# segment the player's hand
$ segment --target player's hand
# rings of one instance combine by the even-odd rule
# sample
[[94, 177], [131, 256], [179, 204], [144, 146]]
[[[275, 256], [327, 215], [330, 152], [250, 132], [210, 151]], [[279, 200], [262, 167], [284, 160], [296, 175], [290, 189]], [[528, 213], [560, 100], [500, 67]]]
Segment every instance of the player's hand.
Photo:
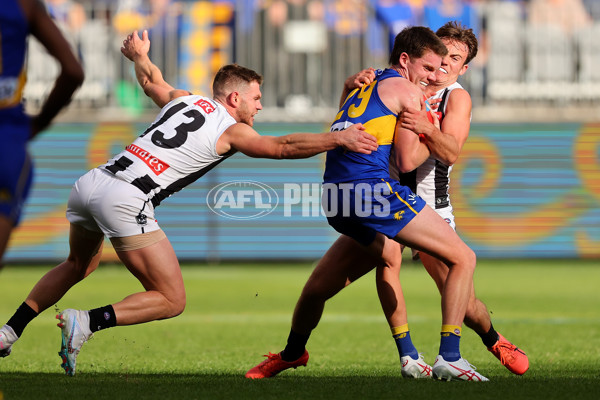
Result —
[[130, 60], [134, 62], [138, 57], [147, 56], [150, 48], [150, 42], [147, 30], [142, 31], [142, 38], [139, 37], [137, 30], [127, 36], [127, 37], [123, 42], [123, 46], [121, 47], [121, 51], [124, 56]]
[[375, 137], [365, 131], [365, 127], [361, 124], [357, 123], [339, 132], [342, 147], [347, 150], [365, 154], [371, 154], [371, 152], [376, 151], [378, 147], [377, 141]]
[[368, 68], [358, 72], [358, 73], [347, 78], [345, 82], [345, 88], [350, 91], [363, 86], [372, 83], [375, 78], [375, 68]]
[[429, 97], [428, 102], [432, 110], [437, 111], [442, 100], [441, 98], [430, 98]]
[[[421, 111], [414, 108], [408, 107], [401, 113], [399, 120], [401, 127], [410, 130], [421, 137], [429, 135], [432, 131], [432, 127], [437, 121], [437, 126], [439, 129], [439, 122], [436, 115], [433, 111], [427, 111], [426, 109], [424, 100], [421, 100]], [[433, 120], [434, 124], [429, 121]]]

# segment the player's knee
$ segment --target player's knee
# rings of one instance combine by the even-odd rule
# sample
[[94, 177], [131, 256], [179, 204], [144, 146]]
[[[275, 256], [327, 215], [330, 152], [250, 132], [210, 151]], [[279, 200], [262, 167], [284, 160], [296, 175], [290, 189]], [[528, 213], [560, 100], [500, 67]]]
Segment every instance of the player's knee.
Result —
[[477, 304], [476, 300], [472, 295], [468, 303], [465, 317], [465, 321], [469, 320], [473, 320], [474, 318], [477, 314]]
[[63, 263], [64, 267], [69, 268], [72, 272], [72, 276], [76, 277], [79, 280], [81, 280], [87, 276], [97, 268], [98, 264], [97, 262], [92, 262], [89, 258], [85, 258], [79, 257], [71, 253], [64, 264]]
[[176, 308], [173, 311], [173, 317], [182, 314], [185, 309], [186, 303], [184, 300], [182, 303], [178, 303]]
[[183, 298], [174, 299], [174, 300], [169, 302], [168, 317], [168, 318], [172, 318], [177, 316], [181, 314], [185, 310], [186, 304], [186, 300], [184, 296]]
[[474, 251], [472, 249], [465, 245], [465, 249], [460, 253], [462, 254], [461, 261], [460, 265], [461, 263], [462, 268], [469, 270], [469, 272], [474, 273], [475, 268], [476, 264], [476, 255]]
[[339, 292], [345, 285], [341, 283], [338, 285], [333, 282], [313, 280], [309, 280], [303, 289], [301, 296], [308, 302], [325, 302]]
[[470, 248], [468, 248], [468, 252], [469, 265], [471, 265], [474, 271], [477, 261], [477, 257], [475, 252]]

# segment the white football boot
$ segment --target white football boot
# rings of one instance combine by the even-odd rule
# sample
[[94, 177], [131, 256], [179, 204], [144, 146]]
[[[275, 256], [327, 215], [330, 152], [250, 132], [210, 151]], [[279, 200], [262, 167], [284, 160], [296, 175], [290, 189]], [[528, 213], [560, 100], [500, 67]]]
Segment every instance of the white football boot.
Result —
[[18, 338], [11, 326], [5, 325], [0, 329], [0, 357], [7, 357], [11, 352], [11, 348], [14, 343], [18, 340]]
[[488, 379], [475, 371], [475, 367], [471, 365], [468, 361], [461, 357], [458, 361], [448, 362], [440, 355], [438, 355], [433, 366], [433, 376], [435, 379], [448, 381], [455, 380], [474, 381], [479, 382], [484, 381], [488, 381]]
[[416, 360], [409, 356], [405, 356], [400, 358], [401, 364], [401, 373], [403, 377], [408, 378], [420, 379], [432, 377], [432, 367], [425, 362], [422, 354], [419, 354], [418, 360]]
[[61, 321], [56, 325], [61, 328], [62, 336], [61, 351], [58, 353], [61, 357], [63, 362], [61, 365], [67, 375], [72, 376], [75, 374], [76, 364], [77, 357], [83, 345], [92, 335], [89, 325], [89, 316], [88, 311], [70, 309], [66, 309], [55, 317]]

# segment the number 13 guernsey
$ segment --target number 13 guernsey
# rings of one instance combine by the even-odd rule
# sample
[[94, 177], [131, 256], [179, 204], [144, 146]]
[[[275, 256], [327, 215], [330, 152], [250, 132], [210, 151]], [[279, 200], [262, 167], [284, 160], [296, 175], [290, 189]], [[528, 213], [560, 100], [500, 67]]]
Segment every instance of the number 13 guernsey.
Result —
[[377, 151], [368, 154], [364, 154], [347, 151], [340, 147], [327, 152], [326, 164], [324, 178], [324, 183], [337, 183], [368, 179], [389, 179], [389, 161], [396, 125], [397, 115], [384, 105], [378, 94], [377, 89], [379, 83], [388, 78], [397, 78], [402, 76], [397, 71], [389, 69], [376, 71], [375, 81], [351, 92], [337, 115], [335, 120], [331, 126], [331, 131], [342, 130], [356, 123], [362, 123], [365, 127], [366, 131], [376, 137], [379, 146]]
[[216, 148], [217, 141], [227, 128], [236, 123], [235, 119], [230, 115], [224, 107], [213, 100], [202, 96], [193, 95], [176, 98], [163, 108], [152, 125], [138, 138], [122, 152], [110, 160], [102, 167], [112, 173], [118, 178], [130, 183], [142, 190], [156, 207], [164, 199], [195, 181], [233, 153], [218, 155]]

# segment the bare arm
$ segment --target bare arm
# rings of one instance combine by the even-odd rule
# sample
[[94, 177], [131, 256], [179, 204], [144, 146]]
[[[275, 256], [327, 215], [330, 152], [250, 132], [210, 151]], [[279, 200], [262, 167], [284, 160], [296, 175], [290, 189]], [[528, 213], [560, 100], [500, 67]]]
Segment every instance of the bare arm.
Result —
[[[410, 172], [415, 169], [431, 156], [428, 148], [413, 131], [403, 127], [400, 118], [396, 125], [394, 140], [394, 152], [396, 165], [400, 173]], [[420, 111], [422, 104], [423, 93], [416, 85], [406, 82], [402, 82], [403, 90], [400, 99], [400, 116], [409, 109], [415, 109]]]
[[237, 150], [251, 157], [261, 158], [286, 159], [306, 158], [341, 146], [350, 151], [369, 154], [377, 149], [376, 138], [364, 131], [362, 124], [355, 124], [342, 131], [321, 133], [294, 133], [279, 137], [271, 136], [261, 136], [251, 127], [242, 123], [238, 123], [227, 129], [217, 143], [217, 150], [218, 154], [224, 154], [232, 150]]
[[158, 67], [152, 63], [148, 56], [150, 46], [150, 42], [148, 36], [148, 32], [144, 29], [141, 39], [136, 30], [124, 40], [121, 49], [122, 54], [131, 61], [134, 62], [134, 67], [137, 79], [145, 94], [153, 100], [155, 104], [161, 108], [175, 98], [191, 94], [190, 92], [174, 88], [164, 80], [162, 73]]
[[397, 122], [394, 140], [394, 152], [396, 165], [400, 173], [406, 173], [412, 171], [421, 165], [430, 157], [431, 153], [428, 148], [413, 131], [403, 128], [402, 127], [400, 121]]
[[43, 104], [39, 113], [32, 118], [32, 124], [31, 139], [49, 126], [54, 117], [71, 101], [73, 93], [84, 81], [84, 72], [81, 64], [72, 51], [68, 42], [47, 13], [43, 4], [38, 0], [27, 0], [20, 3], [27, 7], [25, 12], [28, 17], [31, 33], [47, 49], [48, 53], [58, 61], [61, 69], [53, 87]]
[[470, 128], [471, 100], [468, 92], [462, 89], [456, 89], [451, 92], [449, 97], [445, 116], [440, 129], [428, 121], [426, 111], [424, 110], [409, 109], [404, 112], [400, 119], [402, 127], [424, 136], [424, 142], [428, 147], [433, 157], [447, 165], [453, 165], [456, 161], [465, 142], [468, 136]]
[[344, 84], [344, 87], [340, 98], [339, 107], [341, 108], [345, 102], [348, 96], [353, 90], [361, 87], [365, 85], [369, 85], [374, 80], [375, 76], [375, 70], [372, 68], [368, 68], [363, 70], [358, 73], [347, 78]]

